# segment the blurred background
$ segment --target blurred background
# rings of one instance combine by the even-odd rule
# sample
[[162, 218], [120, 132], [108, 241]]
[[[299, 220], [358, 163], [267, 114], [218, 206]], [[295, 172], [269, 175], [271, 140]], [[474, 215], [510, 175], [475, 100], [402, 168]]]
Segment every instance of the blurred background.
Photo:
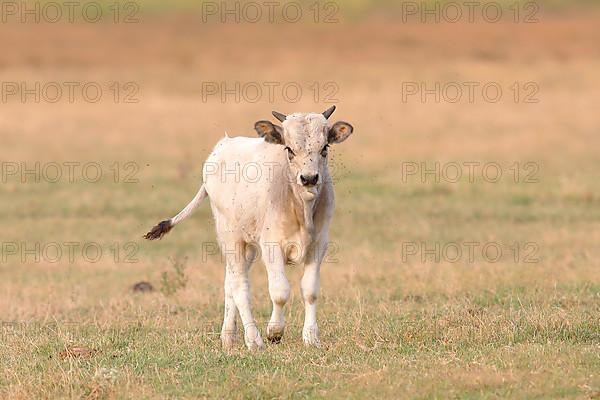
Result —
[[[228, 2], [146, 0], [137, 2], [2, 2], [0, 30], [0, 163], [1, 318], [6, 322], [0, 355], [2, 397], [123, 396], [130, 392], [142, 397], [227, 395], [285, 397], [297, 392], [309, 396], [351, 396], [358, 387], [380, 396], [465, 396], [475, 393], [588, 396], [599, 392], [598, 356], [600, 177], [600, 102], [600, 3], [589, 0], [448, 2], [444, 1]], [[295, 296], [289, 307], [289, 341], [259, 361], [240, 358], [222, 360], [218, 340], [222, 310], [222, 261], [206, 244], [216, 242], [208, 204], [162, 241], [148, 244], [140, 238], [154, 223], [177, 213], [192, 197], [201, 181], [201, 165], [223, 134], [254, 136], [253, 124], [277, 112], [321, 112], [334, 103], [338, 107], [331, 120], [347, 120], [356, 128], [353, 136], [330, 153], [338, 203], [331, 234], [335, 252], [323, 271], [322, 332], [330, 346], [327, 354], [298, 353], [302, 307], [297, 295], [300, 270], [290, 270]], [[103, 349], [102, 355], [55, 374], [58, 351], [76, 344]], [[269, 303], [263, 266], [253, 268], [255, 311], [261, 325], [269, 316]], [[475, 259], [428, 256], [425, 249], [478, 242]], [[504, 251], [499, 261], [490, 262], [478, 249], [494, 242]], [[130, 289], [138, 281], [151, 282], [155, 294], [139, 295]], [[294, 364], [273, 379], [271, 370], [289, 356]], [[306, 371], [306, 362], [320, 363], [327, 372]], [[117, 378], [104, 378], [101, 368], [115, 369]], [[518, 343], [510, 355], [500, 349]], [[326, 355], [342, 357], [339, 366]], [[207, 378], [212, 384], [193, 384]]]

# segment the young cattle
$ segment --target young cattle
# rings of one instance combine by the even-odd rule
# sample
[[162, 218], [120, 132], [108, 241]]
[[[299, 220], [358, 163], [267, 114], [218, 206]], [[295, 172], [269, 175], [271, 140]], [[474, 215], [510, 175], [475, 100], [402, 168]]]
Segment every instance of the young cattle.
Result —
[[273, 309], [267, 328], [267, 338], [273, 342], [280, 342], [285, 328], [284, 307], [290, 295], [290, 287], [285, 274], [285, 265], [289, 263], [304, 265], [301, 287], [305, 308], [305, 319], [302, 333], [304, 342], [309, 345], [320, 346], [316, 314], [316, 305], [320, 281], [320, 267], [328, 242], [328, 230], [334, 209], [334, 193], [327, 162], [328, 148], [331, 144], [344, 142], [352, 133], [354, 128], [346, 122], [328, 123], [328, 119], [335, 110], [335, 105], [322, 113], [296, 113], [286, 116], [277, 112], [272, 113], [282, 123], [280, 127], [268, 121], [257, 121], [255, 128], [260, 138], [226, 137], [218, 142], [203, 167], [203, 183], [193, 200], [177, 215], [156, 225], [144, 237], [150, 240], [159, 239], [192, 213], [205, 197], [209, 197], [222, 254], [225, 258], [225, 305], [221, 339], [224, 347], [229, 348], [233, 345], [236, 328], [236, 316], [238, 311], [244, 327], [245, 343], [249, 349], [262, 349], [264, 344], [251, 311], [250, 300], [249, 268], [254, 260], [262, 258], [267, 270], [269, 291]]

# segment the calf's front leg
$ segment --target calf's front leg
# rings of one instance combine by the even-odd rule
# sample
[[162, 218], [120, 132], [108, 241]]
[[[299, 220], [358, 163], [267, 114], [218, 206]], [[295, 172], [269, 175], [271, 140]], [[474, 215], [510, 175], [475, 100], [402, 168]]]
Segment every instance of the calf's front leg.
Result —
[[305, 317], [302, 335], [304, 344], [319, 347], [321, 346], [316, 314], [317, 301], [319, 293], [320, 283], [320, 267], [325, 253], [327, 242], [326, 240], [322, 240], [313, 244], [309, 249], [307, 255], [304, 272], [301, 282], [301, 287], [305, 308]]
[[284, 307], [288, 300], [290, 295], [290, 286], [285, 273], [285, 268], [283, 251], [278, 244], [262, 245], [262, 252], [268, 276], [268, 286], [273, 308], [271, 317], [267, 326], [267, 337], [271, 342], [276, 343], [280, 342], [284, 333], [285, 323]]

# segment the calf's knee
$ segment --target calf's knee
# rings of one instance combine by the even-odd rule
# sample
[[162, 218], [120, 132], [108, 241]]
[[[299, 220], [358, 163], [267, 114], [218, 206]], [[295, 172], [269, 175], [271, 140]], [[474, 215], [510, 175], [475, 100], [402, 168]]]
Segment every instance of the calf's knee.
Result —
[[306, 276], [302, 278], [301, 286], [303, 298], [308, 304], [313, 304], [317, 301], [319, 289], [319, 282], [318, 277], [310, 276]]
[[283, 280], [278, 280], [269, 284], [269, 290], [272, 301], [276, 304], [282, 306], [286, 304], [289, 298], [290, 294], [290, 287], [288, 282]]

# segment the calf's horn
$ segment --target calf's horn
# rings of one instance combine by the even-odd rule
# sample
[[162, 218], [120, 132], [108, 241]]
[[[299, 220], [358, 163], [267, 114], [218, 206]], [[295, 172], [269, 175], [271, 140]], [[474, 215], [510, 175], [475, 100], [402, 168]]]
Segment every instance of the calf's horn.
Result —
[[276, 111], [272, 111], [272, 115], [281, 122], [284, 122], [286, 120], [287, 116], [283, 114]]
[[330, 119], [329, 118], [335, 110], [336, 108], [336, 106], [334, 105], [322, 113], [326, 119]]

